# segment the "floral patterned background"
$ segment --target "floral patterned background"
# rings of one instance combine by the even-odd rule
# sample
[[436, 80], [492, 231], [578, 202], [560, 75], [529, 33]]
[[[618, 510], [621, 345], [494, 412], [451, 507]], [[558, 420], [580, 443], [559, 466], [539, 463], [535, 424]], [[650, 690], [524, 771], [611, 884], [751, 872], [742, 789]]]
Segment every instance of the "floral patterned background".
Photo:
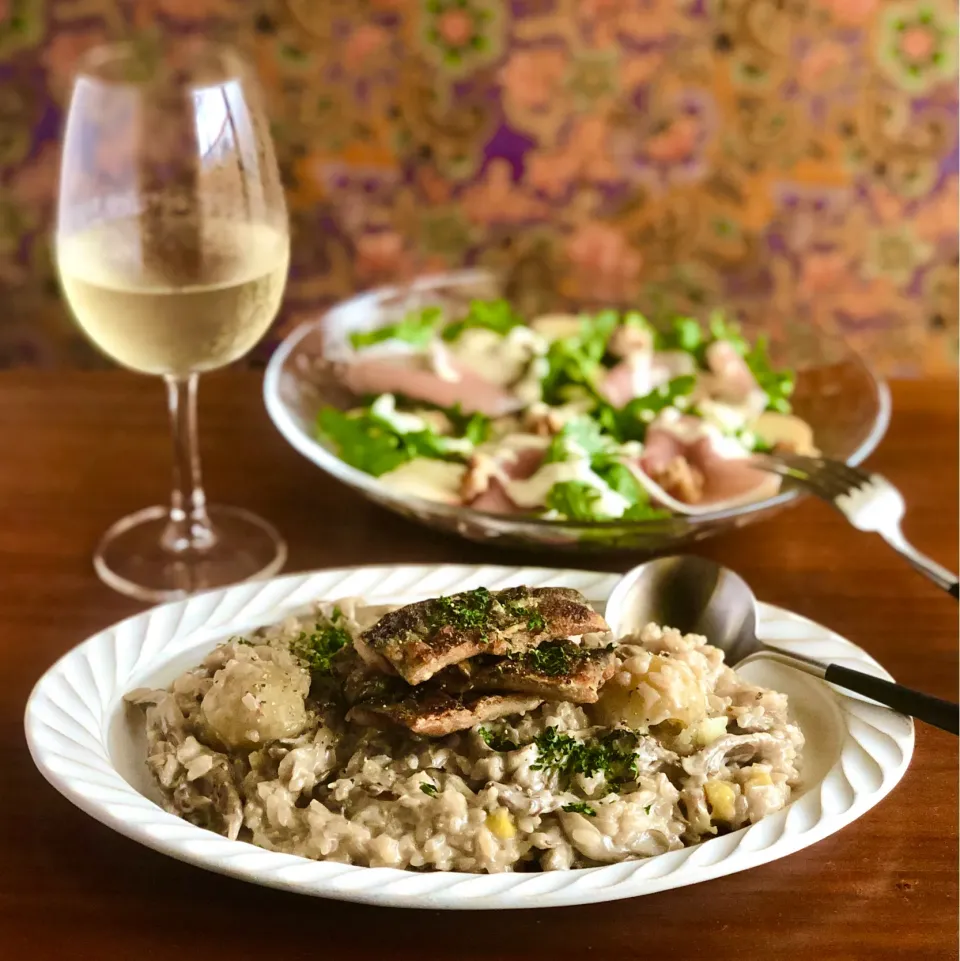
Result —
[[58, 294], [48, 239], [56, 188], [59, 131], [75, 60], [89, 45], [143, 31], [200, 32], [240, 45], [255, 62], [270, 99], [294, 231], [293, 265], [285, 308], [260, 357], [283, 331], [338, 297], [393, 278], [470, 263], [503, 269], [516, 288], [554, 290], [571, 299], [698, 309], [721, 302], [774, 325], [796, 316], [841, 331], [887, 373], [913, 375], [956, 366], [958, 261], [957, 22], [952, 0], [247, 0], [0, 0], [0, 365], [103, 364], [71, 324]]

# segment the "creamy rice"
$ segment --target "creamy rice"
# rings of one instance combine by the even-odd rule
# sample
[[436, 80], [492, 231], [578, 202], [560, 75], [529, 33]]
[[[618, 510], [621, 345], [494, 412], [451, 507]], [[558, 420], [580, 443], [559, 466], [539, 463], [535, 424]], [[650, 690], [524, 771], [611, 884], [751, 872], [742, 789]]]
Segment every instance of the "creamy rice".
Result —
[[[652, 625], [616, 644], [617, 672], [602, 689], [599, 703], [584, 705], [549, 701], [533, 711], [439, 738], [418, 737], [401, 728], [380, 731], [348, 722], [333, 678], [314, 678], [290, 649], [291, 641], [313, 628], [317, 616], [310, 615], [257, 631], [248, 639], [231, 638], [165, 690], [136, 690], [127, 699], [145, 709], [149, 768], [160, 788], [166, 809], [206, 828], [275, 851], [351, 864], [429, 870], [487, 872], [567, 869], [648, 857], [740, 828], [784, 807], [797, 781], [803, 734], [787, 717], [787, 696], [751, 685], [723, 663], [723, 654], [700, 637]], [[387, 611], [350, 599], [337, 603], [354, 638]], [[596, 635], [580, 639], [587, 646], [607, 645], [612, 638]], [[328, 615], [333, 604], [316, 607]]]

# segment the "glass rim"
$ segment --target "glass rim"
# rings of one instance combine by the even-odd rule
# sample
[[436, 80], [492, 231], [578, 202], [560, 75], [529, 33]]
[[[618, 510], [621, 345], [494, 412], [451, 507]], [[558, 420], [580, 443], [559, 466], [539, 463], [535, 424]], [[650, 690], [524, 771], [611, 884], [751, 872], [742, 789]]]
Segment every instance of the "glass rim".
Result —
[[[175, 43], [169, 38], [149, 38], [143, 42], [133, 39], [114, 40], [97, 44], [85, 51], [78, 60], [74, 76], [75, 82], [80, 80], [112, 86], [137, 88], [161, 85], [171, 72], [153, 72], [148, 76], [122, 76], [110, 73], [110, 68], [129, 65], [142, 71], [146, 65], [145, 60], [152, 52], [166, 65], [171, 53], [190, 77], [192, 68], [204, 67], [217, 75], [208, 77], [206, 84], [198, 81], [197, 86], [217, 84], [244, 77], [247, 71], [245, 58], [236, 47], [226, 43], [195, 36]], [[215, 71], [210, 68], [215, 65], [220, 68]]]

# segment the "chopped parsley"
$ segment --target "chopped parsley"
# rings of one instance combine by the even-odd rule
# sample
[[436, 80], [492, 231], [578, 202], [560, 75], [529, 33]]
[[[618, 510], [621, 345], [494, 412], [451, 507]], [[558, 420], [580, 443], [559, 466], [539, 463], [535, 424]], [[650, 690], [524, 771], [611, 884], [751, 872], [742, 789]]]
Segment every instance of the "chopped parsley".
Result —
[[255, 646], [255, 642], [247, 638], [240, 636], [233, 636], [228, 639], [231, 643], [239, 645], [246, 646]]
[[436, 797], [438, 793], [438, 789], [436, 785], [428, 782], [420, 783], [420, 789], [423, 793], [432, 798]]
[[429, 307], [409, 314], [397, 323], [366, 332], [355, 332], [349, 337], [354, 349], [360, 349], [389, 340], [400, 340], [418, 346], [425, 346], [431, 341], [442, 318], [442, 310], [438, 307]]
[[482, 727], [477, 730], [479, 735], [486, 745], [496, 752], [505, 752], [517, 750], [520, 746], [504, 734], [495, 732]]
[[537, 610], [528, 608], [521, 604], [517, 603], [507, 606], [508, 613], [517, 618], [526, 618], [526, 624], [528, 631], [535, 633], [545, 630], [546, 626], [546, 622], [541, 613]]
[[431, 617], [431, 624], [435, 627], [450, 626], [465, 630], [478, 629], [484, 630], [488, 626], [492, 603], [492, 598], [488, 589], [480, 587], [473, 590], [450, 596], [441, 596], [435, 600]]
[[530, 669], [549, 676], [560, 676], [569, 672], [573, 659], [569, 646], [562, 643], [546, 643], [528, 651], [508, 655], [509, 660], [521, 662]]
[[644, 806], [644, 814], [649, 815], [653, 807], [652, 803]]
[[534, 739], [539, 755], [530, 770], [543, 770], [567, 777], [580, 774], [590, 777], [602, 773], [609, 785], [614, 786], [636, 780], [638, 773], [635, 751], [638, 736], [628, 731], [612, 731], [599, 738], [580, 741], [551, 727]]
[[577, 802], [564, 805], [561, 810], [566, 813], [577, 813], [592, 817], [596, 817], [598, 812], [590, 805], [584, 802]]
[[542, 614], [536, 610], [527, 610], [527, 629], [532, 632], [540, 632], [546, 629], [546, 622]]
[[312, 633], [301, 632], [298, 637], [291, 642], [290, 649], [293, 654], [307, 663], [314, 674], [330, 674], [330, 661], [339, 650], [351, 643], [351, 636], [343, 625], [344, 619], [341, 610], [335, 606], [327, 623], [318, 623]]

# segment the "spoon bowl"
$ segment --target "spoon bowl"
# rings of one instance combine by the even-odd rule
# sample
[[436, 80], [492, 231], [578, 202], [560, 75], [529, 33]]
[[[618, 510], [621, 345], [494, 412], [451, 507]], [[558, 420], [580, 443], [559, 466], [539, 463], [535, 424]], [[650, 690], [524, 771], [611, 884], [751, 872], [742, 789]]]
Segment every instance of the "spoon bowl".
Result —
[[679, 555], [654, 559], [636, 567], [623, 576], [609, 598], [605, 617], [615, 636], [631, 633], [651, 622], [707, 637], [710, 643], [724, 651], [726, 661], [731, 667], [751, 655], [767, 649], [756, 637], [757, 612], [756, 599], [748, 585], [738, 574], [706, 558], [690, 555]]
[[960, 725], [960, 711], [958, 705], [837, 664], [828, 664], [806, 656], [778, 649], [757, 638], [757, 604], [752, 591], [739, 575], [709, 559], [690, 555], [655, 558], [628, 571], [611, 593], [604, 616], [615, 637], [636, 633], [651, 622], [704, 636], [710, 644], [722, 650], [727, 664], [734, 667], [755, 656], [771, 657], [789, 666], [870, 698], [894, 709], [956, 734]]

